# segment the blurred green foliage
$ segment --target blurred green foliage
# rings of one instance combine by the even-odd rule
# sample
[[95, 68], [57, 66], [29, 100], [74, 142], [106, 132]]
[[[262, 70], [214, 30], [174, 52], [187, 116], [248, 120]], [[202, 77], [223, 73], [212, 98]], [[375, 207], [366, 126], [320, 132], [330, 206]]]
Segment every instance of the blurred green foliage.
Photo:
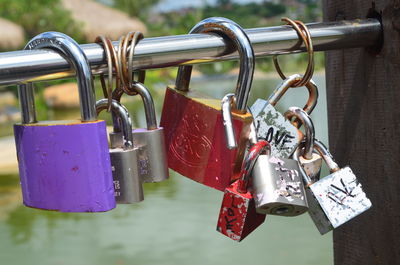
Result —
[[147, 1], [139, 0], [113, 0], [114, 6], [115, 7], [129, 14], [130, 16], [139, 17], [147, 12], [149, 8], [150, 8], [159, 2], [161, 1], [159, 0], [145, 0]]
[[8, 0], [0, 0], [0, 16], [21, 25], [25, 30], [27, 39], [30, 39], [40, 33], [47, 31], [57, 31], [62, 32], [72, 37], [78, 42], [85, 42], [84, 37], [80, 30], [81, 25], [73, 20], [70, 14], [70, 12], [64, 9], [60, 0], [16, 0], [12, 1]]
[[228, 18], [236, 22], [245, 28], [255, 27], [264, 25], [267, 23], [266, 19], [281, 15], [282, 15], [286, 12], [286, 8], [284, 5], [265, 1], [261, 3], [257, 3], [239, 4], [229, 0], [218, 0], [216, 6], [206, 5], [203, 11], [203, 18], [216, 16]]

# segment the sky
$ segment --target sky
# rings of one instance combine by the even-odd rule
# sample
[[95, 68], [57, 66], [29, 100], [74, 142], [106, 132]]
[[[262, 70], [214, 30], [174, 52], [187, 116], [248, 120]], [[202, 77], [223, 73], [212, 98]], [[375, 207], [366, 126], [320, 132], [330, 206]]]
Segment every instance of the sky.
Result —
[[[210, 5], [214, 4], [218, 1], [216, 0], [191, 0], [187, 1], [179, 0], [161, 0], [160, 3], [155, 6], [155, 10], [158, 11], [168, 11], [176, 9], [178, 9], [190, 7], [196, 7], [201, 6], [206, 4], [210, 4]], [[235, 0], [232, 2], [241, 3], [257, 2], [259, 3], [263, 1], [264, 0]]]

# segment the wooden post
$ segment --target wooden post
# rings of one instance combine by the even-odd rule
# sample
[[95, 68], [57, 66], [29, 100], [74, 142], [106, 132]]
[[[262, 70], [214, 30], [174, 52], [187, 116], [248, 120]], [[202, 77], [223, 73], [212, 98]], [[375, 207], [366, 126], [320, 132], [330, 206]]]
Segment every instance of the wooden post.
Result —
[[378, 52], [367, 49], [352, 49], [326, 52], [326, 68], [329, 126], [329, 142], [330, 148], [337, 162], [342, 166], [349, 164], [358, 177], [373, 204], [371, 209], [350, 222], [335, 230], [333, 234], [334, 244], [334, 257], [336, 265], [400, 264], [400, 76], [400, 0], [378, 0], [374, 1], [360, 0], [324, 0], [324, 21], [331, 21], [345, 19], [365, 18], [369, 15], [375, 17], [381, 15], [384, 32], [382, 49]]

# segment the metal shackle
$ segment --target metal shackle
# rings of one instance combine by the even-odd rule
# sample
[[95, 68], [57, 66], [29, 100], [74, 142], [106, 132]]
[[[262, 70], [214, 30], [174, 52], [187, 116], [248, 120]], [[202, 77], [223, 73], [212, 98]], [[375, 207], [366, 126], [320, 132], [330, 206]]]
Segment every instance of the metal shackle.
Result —
[[[298, 74], [293, 74], [295, 75], [292, 75], [286, 79], [274, 90], [270, 96], [267, 101], [274, 107], [277, 103], [286, 92], [292, 85], [300, 80], [301, 80], [302, 76]], [[309, 96], [307, 102], [303, 108], [304, 111], [308, 114], [310, 114], [314, 109], [317, 103], [318, 99], [318, 89], [315, 83], [311, 80], [306, 84], [306, 87], [309, 93]]]
[[329, 169], [331, 173], [338, 171], [340, 168], [336, 162], [334, 161], [333, 157], [326, 146], [321, 142], [319, 140], [315, 139], [314, 142], [314, 146], [315, 150], [319, 153], [325, 162]]
[[135, 82], [131, 85], [133, 86], [135, 91], [141, 96], [144, 106], [144, 108], [146, 119], [147, 130], [154, 130], [158, 128], [157, 124], [156, 113], [153, 98], [150, 92], [146, 86], [143, 83], [139, 82]]
[[304, 150], [302, 156], [306, 159], [312, 159], [313, 155], [314, 145], [315, 131], [313, 123], [309, 115], [302, 109], [298, 107], [290, 107], [284, 114], [285, 118], [290, 121], [293, 117], [296, 117], [304, 125], [305, 131], [305, 139]]
[[[82, 49], [77, 42], [65, 34], [57, 32], [44, 32], [32, 38], [24, 48], [26, 50], [31, 50], [48, 48], [57, 52], [65, 58], [75, 70], [78, 85], [80, 101], [81, 120], [84, 122], [97, 120], [95, 101], [95, 93], [91, 71], [88, 59]], [[32, 83], [18, 85], [18, 92], [21, 106], [22, 124], [36, 123], [37, 121], [34, 99], [34, 91]]]
[[[132, 149], [133, 145], [133, 141], [132, 126], [131, 119], [128, 111], [122, 104], [115, 100], [112, 100], [111, 106], [111, 110], [115, 117], [119, 118], [118, 119], [118, 123], [119, 127], [122, 132], [124, 144], [124, 149]], [[97, 115], [103, 110], [107, 110], [108, 108], [108, 99], [102, 99], [96, 102], [96, 109]]]
[[228, 93], [230, 94], [225, 95], [222, 100], [221, 103], [221, 107], [223, 123], [227, 143], [227, 147], [228, 149], [232, 149], [237, 148], [237, 143], [235, 137], [235, 131], [233, 125], [231, 111], [231, 106], [232, 104], [235, 100], [235, 95], [232, 93]]
[[246, 193], [248, 189], [248, 185], [250, 178], [250, 176], [259, 156], [264, 153], [268, 154], [269, 155], [271, 151], [271, 147], [269, 143], [265, 140], [261, 140], [251, 146], [246, 155], [242, 163], [242, 166], [238, 185], [237, 190], [242, 193]]
[[[253, 48], [248, 37], [242, 28], [236, 23], [226, 18], [218, 17], [212, 17], [203, 20], [194, 26], [188, 34], [203, 33], [215, 33], [232, 41], [238, 51], [240, 60], [240, 69], [235, 92], [236, 99], [236, 103], [234, 106], [234, 111], [241, 113], [246, 113], [247, 103], [250, 90], [252, 83], [255, 65], [255, 60]], [[193, 66], [189, 65], [179, 66], [176, 82], [176, 88], [181, 91], [188, 91], [191, 74]]]

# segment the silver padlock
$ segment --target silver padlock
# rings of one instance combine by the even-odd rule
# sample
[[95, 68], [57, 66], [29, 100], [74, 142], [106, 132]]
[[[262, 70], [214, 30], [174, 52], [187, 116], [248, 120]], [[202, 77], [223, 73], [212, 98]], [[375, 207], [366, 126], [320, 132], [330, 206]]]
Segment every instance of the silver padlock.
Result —
[[314, 145], [315, 131], [313, 123], [310, 117], [303, 109], [296, 107], [290, 107], [284, 114], [285, 118], [290, 120], [294, 117], [301, 122], [304, 126], [304, 148], [297, 148], [295, 152], [300, 152], [299, 160], [301, 166], [305, 171], [310, 178], [314, 181], [319, 179], [322, 163], [322, 158], [320, 154], [314, 150]]
[[139, 148], [139, 173], [143, 182], [160, 182], [169, 178], [169, 173], [168, 168], [165, 142], [164, 129], [157, 126], [156, 116], [153, 99], [148, 89], [140, 82], [135, 82], [132, 84], [134, 89], [141, 97], [143, 101], [146, 119], [147, 128], [133, 129], [133, 142], [135, 146]]
[[[300, 166], [300, 170], [307, 188], [307, 198], [309, 206], [309, 213], [313, 221], [322, 235], [350, 220], [367, 210], [372, 206], [371, 202], [367, 197], [355, 175], [349, 167], [340, 168], [334, 161], [327, 148], [319, 141], [315, 139], [314, 144], [315, 148], [323, 158], [332, 174], [325, 177], [314, 183]], [[298, 160], [298, 153], [296, 152], [293, 157]], [[303, 147], [300, 144], [299, 148]]]
[[252, 172], [252, 194], [256, 204], [257, 212], [263, 214], [268, 214], [286, 216], [297, 216], [307, 211], [308, 207], [303, 183], [301, 178], [297, 161], [285, 158], [280, 158], [267, 154], [261, 154], [258, 158]]
[[[297, 128], [301, 125], [297, 122], [296, 127], [289, 121], [285, 119], [283, 115], [275, 109], [275, 106], [279, 100], [290, 87], [301, 79], [301, 75], [295, 74], [286, 79], [278, 86], [267, 100], [259, 99], [252, 105], [251, 110], [254, 117], [257, 134], [258, 139], [268, 141], [271, 145], [271, 155], [284, 158], [289, 158], [293, 153], [302, 140], [303, 136], [302, 132]], [[303, 109], [309, 114], [313, 110], [317, 103], [318, 95], [318, 89], [314, 82], [311, 80], [306, 86], [309, 93], [309, 97], [307, 102]]]
[[[129, 204], [139, 202], [144, 200], [143, 190], [141, 181], [138, 170], [138, 160], [139, 150], [133, 143], [131, 119], [126, 108], [117, 101], [113, 99], [111, 106], [111, 110], [119, 123], [114, 123], [114, 132], [110, 138], [111, 142], [110, 156], [113, 176], [115, 196], [116, 202], [122, 204]], [[102, 99], [96, 102], [96, 110], [98, 114], [103, 110], [108, 108], [108, 99]]]

